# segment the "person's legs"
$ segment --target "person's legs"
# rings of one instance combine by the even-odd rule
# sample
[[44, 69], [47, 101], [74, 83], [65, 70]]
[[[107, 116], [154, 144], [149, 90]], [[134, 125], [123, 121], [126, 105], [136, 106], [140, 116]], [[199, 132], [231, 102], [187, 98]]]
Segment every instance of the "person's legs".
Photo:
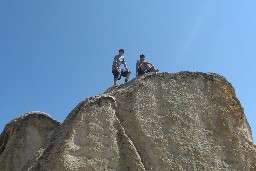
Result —
[[154, 66], [152, 66], [151, 69], [153, 72], [155, 70]]
[[139, 66], [138, 72], [138, 76], [145, 74], [144, 70], [140, 67]]
[[118, 85], [117, 84], [117, 79], [118, 81], [117, 77], [115, 80], [114, 78], [114, 86]]
[[121, 71], [121, 76], [126, 77], [125, 82], [128, 82], [131, 72], [129, 71], [130, 72], [126, 71]]
[[126, 82], [128, 82], [129, 78], [131, 74], [131, 72], [130, 70], [127, 74], [125, 81]]
[[142, 64], [141, 68], [143, 71], [146, 70], [151, 71], [152, 69], [153, 68], [145, 63], [143, 64]]
[[114, 70], [112, 70], [112, 72], [114, 76], [114, 86], [118, 85], [117, 84], [117, 80], [119, 80], [120, 75], [118, 71]]
[[155, 66], [147, 66], [150, 68], [146, 70], [148, 70], [148, 72], [153, 72], [155, 70], [154, 67]]
[[141, 68], [144, 68], [144, 71], [146, 68], [147, 72], [147, 73], [152, 72], [156, 72], [159, 70], [155, 70], [154, 66], [150, 66], [146, 64], [143, 64]]

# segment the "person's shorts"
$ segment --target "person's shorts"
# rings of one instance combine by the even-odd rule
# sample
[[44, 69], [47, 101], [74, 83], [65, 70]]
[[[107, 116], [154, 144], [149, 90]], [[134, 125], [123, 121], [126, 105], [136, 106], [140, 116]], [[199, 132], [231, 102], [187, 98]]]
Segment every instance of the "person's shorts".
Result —
[[147, 73], [147, 69], [143, 70], [141, 69], [143, 68], [139, 67], [138, 72], [138, 76], [142, 75], [146, 73]]
[[113, 76], [114, 74], [114, 79], [118, 78], [119, 81], [123, 75], [124, 78], [125, 77], [127, 76], [128, 72], [128, 71], [121, 70], [121, 74], [116, 70], [112, 70]]

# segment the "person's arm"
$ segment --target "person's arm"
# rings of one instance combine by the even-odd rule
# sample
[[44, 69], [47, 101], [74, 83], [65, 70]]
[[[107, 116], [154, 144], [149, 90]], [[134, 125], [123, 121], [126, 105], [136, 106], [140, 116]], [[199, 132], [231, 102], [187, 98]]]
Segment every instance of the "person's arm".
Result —
[[151, 63], [149, 62], [145, 62], [150, 65], [152, 66], [150, 67], [154, 67], [155, 66]]
[[126, 69], [129, 73], [129, 71], [128, 67], [126, 63], [124, 63], [125, 70]]
[[120, 70], [119, 70], [117, 62], [115, 60], [114, 65], [116, 70], [120, 73]]

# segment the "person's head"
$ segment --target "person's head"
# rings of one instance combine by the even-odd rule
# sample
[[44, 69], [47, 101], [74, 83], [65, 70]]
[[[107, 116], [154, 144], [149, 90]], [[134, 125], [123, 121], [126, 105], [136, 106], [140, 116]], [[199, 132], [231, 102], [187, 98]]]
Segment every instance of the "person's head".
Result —
[[140, 61], [144, 61], [145, 60], [145, 56], [146, 55], [142, 54], [140, 56]]
[[123, 55], [124, 53], [124, 49], [120, 49], [119, 51], [119, 55]]

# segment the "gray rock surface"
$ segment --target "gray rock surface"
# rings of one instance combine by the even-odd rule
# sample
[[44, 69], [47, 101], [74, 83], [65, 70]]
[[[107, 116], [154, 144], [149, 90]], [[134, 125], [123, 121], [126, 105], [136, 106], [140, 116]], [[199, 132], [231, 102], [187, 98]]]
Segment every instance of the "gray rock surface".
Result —
[[116, 97], [117, 108], [116, 114], [127, 134], [134, 144], [142, 160], [144, 166], [146, 170], [230, 170], [256, 170], [256, 149], [252, 139], [251, 130], [239, 101], [236, 97], [234, 88], [224, 77], [210, 73], [181, 72], [176, 74], [164, 73], [153, 75], [144, 76], [118, 88], [111, 88], [105, 93]]
[[44, 143], [49, 140], [53, 132], [60, 124], [59, 122], [54, 120], [44, 113], [40, 112], [32, 112], [25, 114], [7, 124], [3, 132], [0, 136], [0, 171], [20, 171], [27, 162]]
[[54, 134], [50, 142], [40, 149], [36, 156], [37, 160], [30, 161], [23, 170], [25, 171], [30, 170], [41, 171], [53, 171], [58, 170], [62, 171], [67, 170], [89, 170], [145, 170], [135, 147], [132, 142], [127, 136], [118, 119], [115, 114], [116, 107], [115, 98], [111, 96], [102, 95], [100, 96], [92, 97], [79, 104], [70, 114], [58, 130]]
[[253, 142], [250, 126], [247, 121], [240, 103], [231, 84], [222, 76], [210, 73], [188, 72], [182, 72], [174, 74], [168, 73], [151, 74], [138, 77], [127, 83], [116, 87], [109, 88], [104, 94], [89, 98], [79, 104], [68, 116], [62, 125], [53, 133], [51, 137], [34, 155], [28, 163], [23, 167], [23, 171], [31, 170], [36, 171], [106, 171], [114, 170], [123, 171], [138, 171], [142, 170], [155, 171], [199, 170], [252, 171], [256, 170], [256, 147]]

